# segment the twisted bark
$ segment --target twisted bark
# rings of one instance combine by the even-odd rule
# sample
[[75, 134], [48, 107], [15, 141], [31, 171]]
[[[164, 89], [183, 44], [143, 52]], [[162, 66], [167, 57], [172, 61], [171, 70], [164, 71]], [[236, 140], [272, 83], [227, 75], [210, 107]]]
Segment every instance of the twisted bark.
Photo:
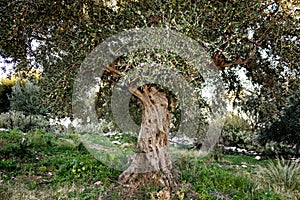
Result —
[[142, 101], [143, 109], [142, 122], [140, 132], [138, 138], [138, 147], [139, 151], [135, 156], [129, 168], [122, 173], [119, 177], [119, 182], [125, 184], [136, 186], [143, 185], [149, 183], [153, 183], [162, 185], [171, 189], [175, 185], [172, 174], [172, 168], [168, 145], [168, 133], [170, 122], [170, 113], [168, 110], [168, 100], [164, 92], [160, 92], [154, 87], [150, 87], [144, 86], [142, 91], [135, 89], [129, 90]]

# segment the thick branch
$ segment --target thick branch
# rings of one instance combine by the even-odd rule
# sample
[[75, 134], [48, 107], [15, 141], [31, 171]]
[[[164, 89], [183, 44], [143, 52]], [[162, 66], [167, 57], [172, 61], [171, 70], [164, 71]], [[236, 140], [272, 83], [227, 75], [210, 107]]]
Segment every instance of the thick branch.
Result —
[[114, 76], [119, 77], [122, 75], [120, 71], [116, 69], [111, 66], [107, 66], [105, 70], [108, 72], [112, 73]]
[[[253, 40], [249, 38], [247, 38], [248, 41], [254, 44], [254, 46], [249, 55], [246, 59], [243, 60], [239, 57], [236, 61], [230, 62], [227, 61], [225, 56], [222, 54], [223, 49], [220, 49], [217, 54], [216, 53], [213, 57], [214, 64], [215, 63], [219, 70], [223, 70], [227, 67], [229, 67], [235, 65], [240, 65], [247, 64], [254, 56], [257, 50], [257, 47], [261, 45], [264, 38], [267, 34], [270, 29], [270, 28], [275, 21], [276, 18], [273, 16], [276, 16], [279, 11], [279, 5], [274, 12], [269, 16], [267, 20], [266, 20], [269, 25], [269, 27], [265, 29], [261, 36], [260, 36], [258, 40]], [[223, 45], [227, 43], [227, 41], [223, 44]], [[229, 41], [231, 38], [228, 40]]]
[[[145, 101], [144, 96], [138, 89], [136, 86], [131, 86], [128, 88], [130, 92], [141, 100], [142, 102]], [[110, 73], [114, 76], [117, 77], [121, 77], [122, 75], [122, 73], [118, 70], [112, 66], [107, 66], [105, 70]]]
[[134, 95], [137, 97], [143, 102], [144, 100], [143, 94], [139, 91], [137, 87], [135, 87], [131, 86], [130, 88], [129, 86], [129, 91]]
[[236, 61], [230, 62], [226, 61], [226, 57], [225, 57], [220, 50], [213, 58], [214, 62], [218, 68], [218, 69], [223, 70], [227, 67], [229, 67], [235, 65], [240, 65], [247, 64], [254, 56], [257, 50], [257, 47], [261, 45], [263, 39], [269, 30], [269, 28], [267, 28], [263, 33], [258, 40], [254, 40], [247, 38], [247, 40], [254, 44], [254, 46], [252, 50], [247, 58], [243, 60], [239, 57]]

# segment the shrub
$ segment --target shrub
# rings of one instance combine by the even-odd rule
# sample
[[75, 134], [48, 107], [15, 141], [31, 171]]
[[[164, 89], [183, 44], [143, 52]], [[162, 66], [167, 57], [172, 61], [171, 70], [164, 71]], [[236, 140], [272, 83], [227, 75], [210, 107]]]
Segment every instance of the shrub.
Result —
[[11, 96], [13, 86], [17, 83], [25, 84], [28, 80], [33, 80], [36, 82], [40, 81], [42, 79], [41, 77], [41, 73], [36, 70], [32, 69], [33, 70], [25, 71], [21, 71], [15, 72], [8, 78], [1, 78], [0, 81], [0, 113], [5, 112], [6, 112], [9, 110], [10, 106], [9, 96]]
[[39, 115], [32, 115], [28, 116], [23, 113], [25, 112], [17, 111], [11, 111], [4, 113], [0, 114], [0, 128], [10, 129], [14, 129], [15, 128], [21, 130], [22, 132], [26, 132], [31, 130], [35, 130], [37, 129], [46, 132], [53, 132], [56, 128], [55, 126], [51, 126], [49, 122], [46, 118], [46, 117]]
[[247, 121], [247, 120], [240, 116], [233, 113], [230, 113], [226, 118], [225, 120], [224, 127], [225, 130], [231, 130], [238, 131], [247, 130], [251, 130], [251, 126]]
[[286, 144], [286, 142], [279, 142], [269, 141], [271, 142], [267, 142], [263, 147], [263, 149], [262, 149], [264, 154], [271, 157], [280, 156], [287, 158], [288, 158], [299, 155], [300, 153], [298, 149], [297, 151], [297, 147], [295, 144], [294, 146]]
[[45, 114], [45, 110], [42, 105], [42, 101], [40, 97], [40, 90], [39, 86], [35, 85], [32, 82], [28, 81], [25, 83], [17, 82], [12, 88], [11, 96], [9, 97], [10, 105], [10, 109], [12, 110], [21, 111], [25, 113], [23, 114], [29, 115]]
[[258, 167], [257, 178], [257, 183], [259, 187], [259, 189], [270, 189], [279, 194], [283, 194], [286, 198], [295, 197], [297, 194], [299, 198], [300, 196], [300, 195], [295, 192], [300, 190], [300, 164], [296, 163], [297, 162], [288, 161], [281, 159], [277, 159], [277, 162], [271, 161], [270, 160], [266, 167], [260, 166]]
[[[264, 128], [260, 130], [259, 138], [259, 142], [264, 146], [268, 143], [273, 142], [287, 146], [294, 146], [292, 154], [299, 154], [300, 148], [300, 99], [300, 89], [297, 95], [296, 93], [295, 96], [291, 101], [288, 107], [283, 109], [283, 113], [278, 119], [274, 121], [269, 124], [266, 124]], [[282, 154], [287, 153], [283, 151], [284, 152], [279, 152]], [[286, 150], [286, 147], [281, 149]]]
[[256, 145], [255, 140], [256, 142], [256, 135], [249, 131], [241, 131], [227, 130], [222, 132], [222, 143], [226, 146], [232, 146], [249, 149], [253, 149]]
[[251, 126], [250, 125], [246, 120], [241, 117], [237, 115], [232, 114], [228, 116], [227, 117], [225, 121], [221, 136], [221, 141], [224, 145], [229, 146], [233, 146], [250, 149], [254, 146], [255, 146], [256, 136], [251, 130]]
[[26, 81], [17, 81], [13, 87], [11, 94], [8, 98], [10, 102], [10, 111], [0, 115], [0, 127], [10, 129], [17, 128], [24, 132], [37, 129], [44, 131], [48, 131], [52, 132], [53, 130], [50, 129], [50, 124], [46, 118], [41, 114], [45, 114], [45, 110], [42, 105], [42, 101], [40, 97], [40, 88], [28, 80]]

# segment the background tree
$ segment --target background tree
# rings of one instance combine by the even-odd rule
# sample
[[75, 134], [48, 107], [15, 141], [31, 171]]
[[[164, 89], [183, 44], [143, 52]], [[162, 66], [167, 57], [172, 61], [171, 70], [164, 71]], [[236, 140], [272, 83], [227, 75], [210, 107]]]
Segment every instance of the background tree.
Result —
[[[261, 129], [259, 137], [259, 142], [264, 145], [268, 142], [272, 142], [271, 141], [283, 144], [284, 145], [292, 147], [291, 149], [294, 149], [293, 154], [295, 155], [299, 155], [300, 145], [300, 91], [298, 87], [298, 93], [297, 91], [292, 95], [290, 96], [289, 100], [289, 104], [282, 110], [282, 114], [276, 119], [265, 125], [265, 127]], [[285, 155], [280, 155], [283, 156]]]
[[[0, 82], [0, 113], [3, 112], [7, 112], [10, 108], [10, 102], [9, 97], [11, 96], [12, 90], [12, 89], [17, 83], [23, 85], [29, 80], [31, 80], [37, 84], [41, 79], [41, 73], [35, 70], [30, 70], [28, 71], [20, 71], [16, 73], [13, 73], [6, 78], [6, 77], [1, 79]], [[26, 100], [22, 99], [20, 100], [24, 101]]]
[[17, 82], [12, 88], [11, 96], [9, 97], [10, 105], [10, 109], [12, 110], [21, 111], [28, 115], [33, 115], [44, 114], [45, 111], [43, 107], [42, 101], [40, 97], [40, 90], [39, 86], [35, 85], [32, 82], [28, 81], [24, 82], [26, 83]]

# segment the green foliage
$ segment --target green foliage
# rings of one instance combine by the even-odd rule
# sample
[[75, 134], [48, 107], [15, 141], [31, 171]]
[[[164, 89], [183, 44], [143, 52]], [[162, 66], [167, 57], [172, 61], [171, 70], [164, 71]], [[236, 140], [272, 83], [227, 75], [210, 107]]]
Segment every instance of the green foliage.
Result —
[[240, 131], [247, 131], [251, 130], [251, 126], [249, 122], [241, 116], [231, 113], [226, 117], [223, 129], [225, 130]]
[[250, 131], [241, 131], [227, 130], [222, 132], [222, 142], [220, 142], [226, 146], [231, 146], [248, 149], [248, 150], [252, 149], [251, 150], [258, 146], [256, 139], [257, 139], [257, 135]]
[[231, 113], [226, 119], [224, 125], [221, 135], [221, 143], [227, 146], [232, 146], [249, 149], [253, 149], [256, 145], [256, 137], [258, 136], [251, 131], [251, 127], [249, 123], [243, 118], [241, 116], [235, 115]]
[[42, 114], [45, 112], [42, 101], [40, 97], [40, 90], [39, 86], [36, 85], [29, 81], [28, 82], [27, 80], [25, 84], [18, 82], [12, 88], [12, 92], [10, 98], [9, 96], [10, 105], [10, 109], [13, 110], [17, 111], [21, 111], [28, 115], [33, 115]]
[[285, 198], [295, 199], [300, 197], [300, 164], [291, 161], [287, 161], [282, 159], [277, 159], [277, 162], [269, 161], [266, 167], [259, 166], [257, 172], [257, 181], [259, 188], [270, 189], [279, 194], [283, 194]]
[[[289, 9], [282, 9], [283, 5], [280, 1], [273, 2], [257, 0], [246, 3], [234, 0], [225, 2], [215, 1], [163, 1], [159, 0], [151, 1], [117, 1], [116, 7], [107, 5], [104, 1], [68, 1], [56, 2], [49, 0], [39, 0], [32, 4], [22, 2], [3, 0], [0, 6], [1, 12], [1, 38], [0, 42], [1, 56], [16, 63], [19, 68], [43, 66], [45, 100], [50, 111], [57, 114], [65, 115], [71, 111], [71, 97], [73, 81], [78, 69], [86, 55], [97, 45], [110, 36], [127, 29], [146, 27], [166, 27], [184, 34], [198, 41], [211, 56], [220, 69], [226, 68], [219, 63], [229, 64], [228, 70], [222, 71], [227, 84], [226, 88], [231, 91], [235, 91], [238, 99], [242, 90], [240, 81], [237, 77], [237, 73], [241, 69], [245, 70], [248, 77], [255, 83], [259, 84], [262, 88], [262, 95], [267, 99], [282, 99], [279, 94], [283, 93], [285, 83], [299, 70], [296, 66], [298, 62], [297, 47], [297, 32], [298, 26], [297, 19]], [[182, 72], [189, 71], [187, 65], [179, 59], [175, 59]], [[260, 52], [265, 52], [268, 58], [272, 58], [272, 63], [277, 62], [276, 67]], [[40, 46], [33, 48], [32, 41], [37, 42]], [[14, 20], [14, 16], [19, 16], [18, 20]], [[108, 92], [104, 92], [100, 95], [110, 94]], [[135, 57], [146, 57], [143, 54]], [[279, 75], [287, 71], [285, 76]], [[222, 62], [216, 58], [223, 58]], [[36, 62], [30, 62], [32, 58]], [[105, 90], [111, 90], [110, 86]], [[262, 51], [257, 51], [259, 47]], [[273, 90], [277, 92], [267, 92]]]
[[260, 129], [258, 140], [263, 147], [264, 145], [266, 153], [272, 156], [282, 156], [286, 157], [291, 156], [296, 156], [300, 155], [300, 120], [299, 122], [300, 114], [300, 92], [297, 81], [295, 81], [290, 85], [297, 88], [297, 91], [292, 93], [288, 100], [289, 104], [282, 108], [281, 111], [282, 114], [276, 118], [266, 123], [264, 127]]
[[0, 81], [0, 113], [2, 112], [6, 112], [9, 110], [10, 106], [9, 98], [11, 95], [12, 89], [16, 84], [17, 83], [25, 84], [28, 80], [33, 80], [37, 83], [40, 79], [41, 81], [41, 73], [35, 70], [30, 70], [28, 71], [21, 71], [15, 72], [7, 78], [1, 78]]
[[290, 77], [285, 84], [281, 85], [276, 85], [277, 88], [259, 90], [258, 88], [255, 89], [256, 91], [245, 99], [245, 104], [243, 107], [252, 118], [251, 121], [253, 121], [256, 129], [259, 134], [259, 140], [260, 144], [264, 145], [269, 142], [274, 141], [272, 142], [284, 143], [287, 145], [297, 145], [299, 150], [299, 132], [300, 130], [299, 115], [300, 117], [299, 108], [300, 93], [299, 88], [300, 84], [299, 80], [300, 80], [299, 76], [295, 75], [294, 77]]
[[4, 113], [0, 114], [0, 127], [11, 129], [16, 128], [21, 130], [24, 132], [37, 129], [49, 132], [53, 132], [54, 125], [51, 127], [47, 119], [41, 114], [45, 114], [46, 109], [44, 109], [42, 101], [40, 97], [40, 87], [27, 80], [28, 81], [19, 81], [12, 87], [12, 91], [9, 97], [10, 109], [11, 111]]
[[285, 142], [280, 142], [272, 141], [272, 140], [268, 142], [263, 146], [262, 145], [262, 150], [264, 154], [270, 157], [280, 156], [282, 157], [289, 158], [294, 156], [298, 156], [300, 153], [296, 146], [294, 146], [290, 145]]
[[[277, 148], [277, 153], [283, 155], [286, 153], [300, 155], [300, 120], [299, 122], [300, 116], [300, 92], [294, 96], [293, 102], [292, 100], [291, 105], [283, 110], [284, 114], [275, 121], [273, 123], [269, 123], [266, 128], [262, 128], [259, 136], [259, 140], [261, 144], [266, 145], [273, 143]], [[285, 148], [289, 146], [294, 148]], [[286, 152], [287, 149], [292, 152]], [[278, 151], [278, 150], [282, 149], [284, 151]]]
[[41, 115], [31, 115], [29, 116], [20, 111], [8, 111], [8, 112], [0, 114], [0, 126], [1, 128], [12, 129], [18, 129], [22, 131], [22, 132], [26, 132], [32, 130], [37, 130], [35, 129], [41, 130], [47, 132], [55, 132], [57, 128], [56, 126], [50, 124], [46, 117]]

